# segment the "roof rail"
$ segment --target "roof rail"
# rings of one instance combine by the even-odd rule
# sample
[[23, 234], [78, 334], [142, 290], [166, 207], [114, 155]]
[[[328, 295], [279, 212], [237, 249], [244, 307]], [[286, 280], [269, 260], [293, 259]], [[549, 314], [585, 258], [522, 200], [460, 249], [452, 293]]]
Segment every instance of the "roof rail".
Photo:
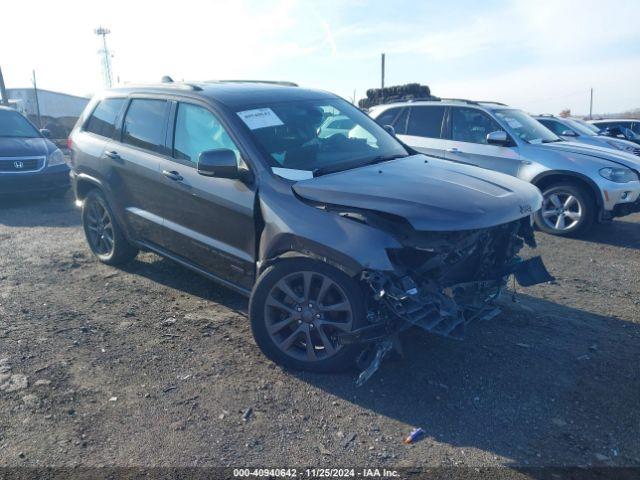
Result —
[[299, 85], [293, 82], [289, 81], [284, 81], [262, 80], [254, 80], [232, 79], [225, 80], [208, 80], [204, 83], [246, 83], [265, 84], [285, 86], [298, 87]]
[[169, 82], [163, 81], [159, 83], [124, 83], [120, 86], [114, 88], [171, 88], [183, 90], [201, 91], [203, 89], [197, 85], [189, 83], [181, 82]]
[[458, 98], [440, 98], [441, 101], [445, 101], [458, 102], [470, 104], [474, 105], [478, 105], [479, 102], [473, 101], [473, 100]]
[[494, 101], [479, 100], [477, 103], [498, 105], [501, 106], [507, 106], [509, 105], [500, 102]]
[[506, 104], [499, 102], [495, 101], [479, 100], [474, 100], [459, 98], [441, 98], [442, 101], [449, 101], [466, 103], [471, 105], [490, 104], [502, 106], [507, 106]]

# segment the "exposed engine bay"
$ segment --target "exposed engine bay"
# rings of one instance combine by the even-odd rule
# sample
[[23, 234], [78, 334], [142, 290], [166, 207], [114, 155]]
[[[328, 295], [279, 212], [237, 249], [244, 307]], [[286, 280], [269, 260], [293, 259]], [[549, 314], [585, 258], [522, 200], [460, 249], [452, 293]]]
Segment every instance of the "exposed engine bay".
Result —
[[467, 324], [475, 320], [493, 318], [501, 312], [493, 302], [500, 294], [512, 274], [522, 287], [554, 280], [538, 256], [524, 261], [517, 255], [525, 244], [532, 248], [536, 247], [532, 225], [529, 217], [485, 229], [444, 232], [418, 232], [400, 218], [359, 210], [339, 213], [393, 233], [404, 247], [387, 252], [395, 268], [394, 273], [364, 270], [359, 278], [366, 291], [367, 310], [369, 324], [365, 327], [339, 336], [341, 344], [363, 343], [368, 344], [359, 362], [364, 369], [357, 382], [360, 386], [375, 373], [385, 355], [394, 348], [401, 350], [397, 334], [411, 327], [417, 326], [431, 333], [462, 339]]

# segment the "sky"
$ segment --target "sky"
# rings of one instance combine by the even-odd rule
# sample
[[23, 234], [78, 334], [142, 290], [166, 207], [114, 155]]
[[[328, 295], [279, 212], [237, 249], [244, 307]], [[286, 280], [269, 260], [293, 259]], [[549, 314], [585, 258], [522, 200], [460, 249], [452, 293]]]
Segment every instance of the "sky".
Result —
[[28, 1], [8, 0], [2, 11], [11, 21], [3, 21], [0, 30], [0, 64], [8, 88], [31, 86], [31, 71], [36, 70], [38, 87], [87, 96], [103, 88], [98, 38], [93, 30], [102, 24], [111, 30], [108, 40], [115, 80], [123, 82], [153, 82], [168, 74], [177, 80], [241, 79], [289, 80], [306, 87], [331, 91], [348, 99], [364, 97], [367, 88], [380, 87], [380, 53], [386, 53], [386, 85], [395, 85], [416, 82], [429, 85], [434, 96], [500, 101], [536, 113], [558, 113], [567, 107], [575, 114], [589, 113], [589, 90], [594, 89], [594, 113], [618, 112], [640, 107], [640, 0], [617, 0], [613, 3], [601, 0], [458, 0], [454, 1], [324, 0], [146, 1], [142, 0]]

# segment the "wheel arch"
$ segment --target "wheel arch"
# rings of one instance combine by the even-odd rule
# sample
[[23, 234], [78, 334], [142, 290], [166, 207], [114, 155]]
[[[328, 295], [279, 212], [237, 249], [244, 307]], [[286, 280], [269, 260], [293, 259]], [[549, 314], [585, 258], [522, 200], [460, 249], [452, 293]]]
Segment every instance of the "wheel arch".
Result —
[[104, 194], [106, 193], [103, 185], [101, 181], [89, 175], [81, 173], [76, 176], [75, 181], [75, 192], [77, 200], [81, 201], [85, 199], [87, 195], [91, 190], [98, 189]]
[[557, 170], [553, 170], [540, 173], [530, 182], [542, 191], [551, 185], [563, 182], [563, 181], [586, 188], [587, 192], [591, 193], [598, 209], [601, 210], [604, 205], [603, 199], [599, 188], [594, 181], [587, 176], [576, 172]]

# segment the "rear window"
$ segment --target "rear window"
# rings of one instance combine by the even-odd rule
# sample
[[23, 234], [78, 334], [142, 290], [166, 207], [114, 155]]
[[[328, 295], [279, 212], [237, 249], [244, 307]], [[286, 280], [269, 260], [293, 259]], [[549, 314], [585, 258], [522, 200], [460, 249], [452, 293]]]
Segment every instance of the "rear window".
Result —
[[111, 138], [115, 130], [115, 126], [116, 118], [126, 100], [123, 98], [111, 98], [100, 101], [87, 121], [85, 125], [84, 130], [104, 137]]
[[407, 135], [420, 136], [430, 138], [440, 138], [445, 108], [444, 106], [431, 106], [429, 107], [423, 106], [421, 107], [412, 107], [407, 126]]
[[166, 118], [166, 110], [167, 102], [164, 100], [140, 99], [133, 99], [128, 109], [124, 120], [122, 142], [145, 149], [158, 152], [164, 143], [164, 129]]

